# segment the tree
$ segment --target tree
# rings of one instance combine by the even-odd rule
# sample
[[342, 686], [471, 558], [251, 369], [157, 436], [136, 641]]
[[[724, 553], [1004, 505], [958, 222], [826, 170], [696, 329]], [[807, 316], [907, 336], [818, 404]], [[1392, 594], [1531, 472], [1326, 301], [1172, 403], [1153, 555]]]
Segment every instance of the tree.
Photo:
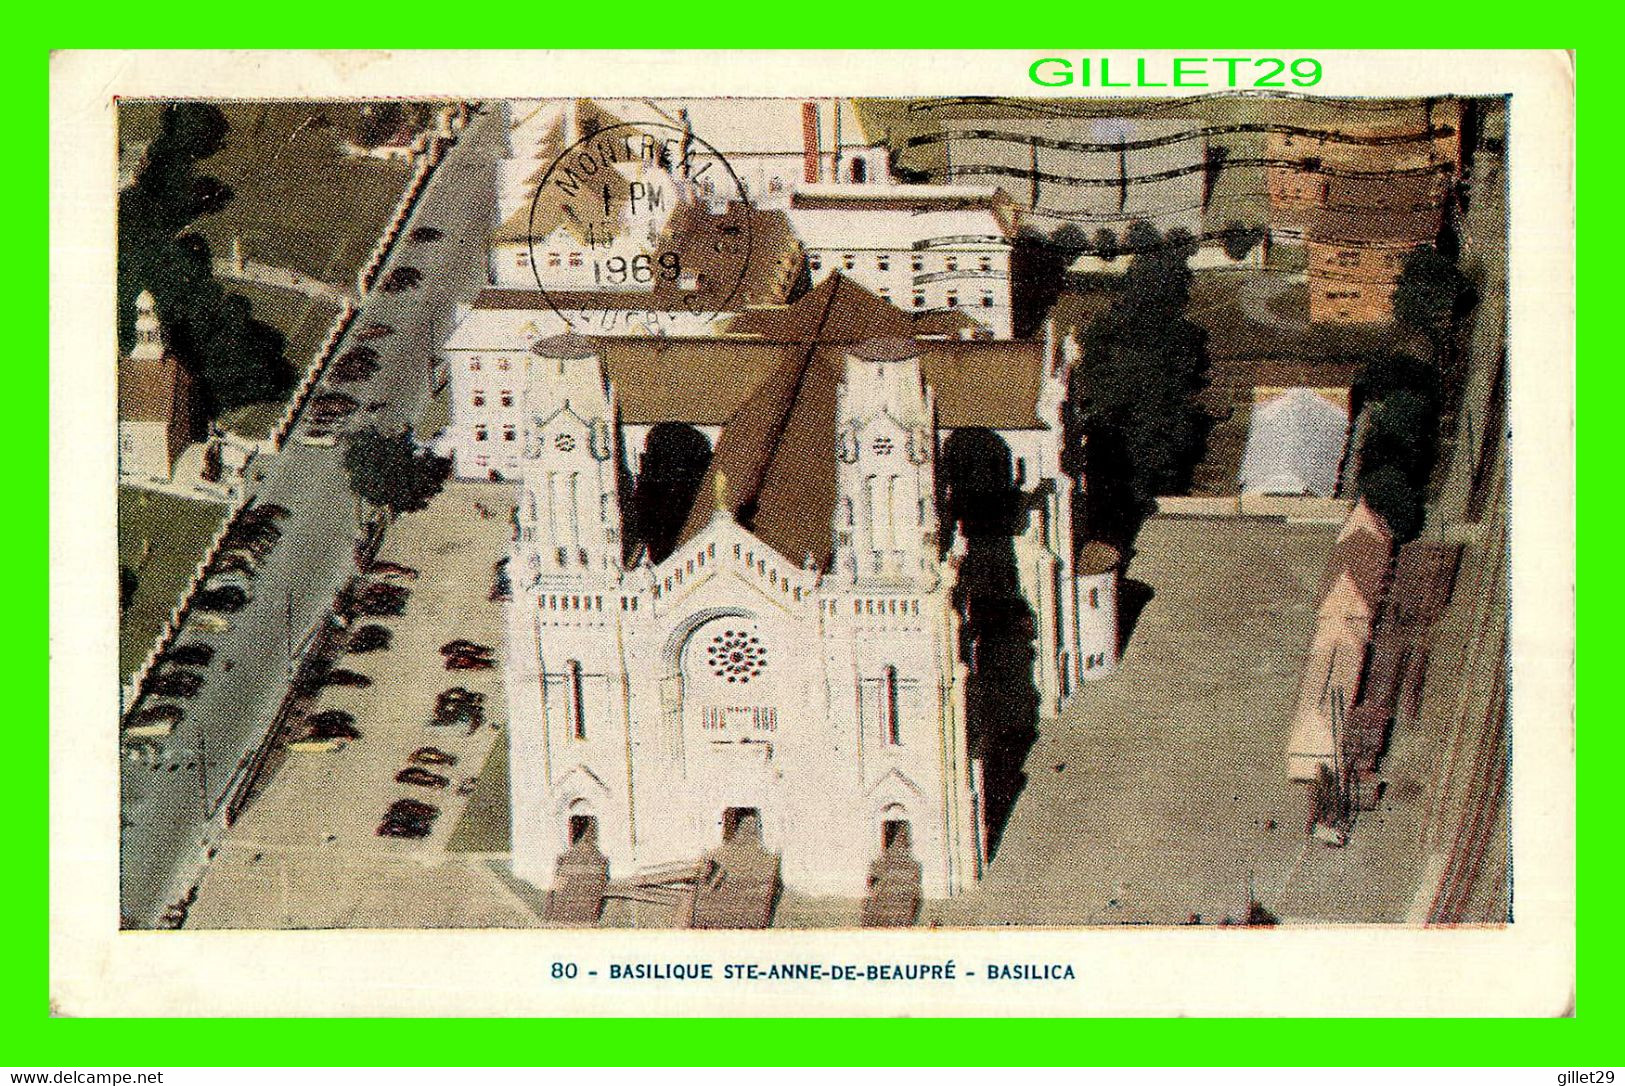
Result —
[[1414, 538], [1420, 532], [1425, 516], [1425, 495], [1398, 466], [1383, 465], [1361, 474], [1359, 482], [1360, 493], [1372, 510], [1382, 517], [1392, 532], [1396, 542], [1402, 543]]
[[206, 239], [186, 229], [199, 216], [217, 211], [232, 199], [231, 188], [214, 177], [197, 175], [196, 164], [224, 147], [230, 124], [217, 106], [181, 102], [164, 109], [159, 132], [148, 151], [146, 164], [134, 184], [120, 194], [118, 259], [119, 331], [121, 350], [128, 352], [133, 342], [136, 295], [150, 289], [169, 336], [169, 348], [198, 383], [205, 416], [248, 403], [282, 398], [292, 386], [295, 375], [285, 356], [285, 339], [279, 330], [252, 317], [247, 299], [227, 293], [213, 275], [212, 255]]
[[1096, 231], [1094, 248], [1097, 254], [1103, 261], [1112, 262], [1120, 253], [1120, 242], [1116, 233], [1109, 228], [1103, 227]]
[[1440, 388], [1437, 367], [1405, 354], [1379, 354], [1368, 358], [1354, 381], [1350, 406], [1364, 421], [1358, 453], [1357, 488], [1374, 510], [1385, 518], [1399, 543], [1410, 540], [1420, 531], [1425, 515], [1426, 494], [1437, 453]]
[[1266, 232], [1262, 226], [1247, 227], [1240, 220], [1232, 220], [1222, 231], [1222, 246], [1226, 254], [1231, 260], [1239, 261], [1245, 258], [1263, 239]]
[[[1073, 375], [1071, 409], [1076, 431], [1082, 438], [1088, 486], [1088, 534], [1128, 542], [1158, 495], [1182, 490], [1204, 452], [1211, 419], [1197, 400], [1207, 383], [1207, 332], [1184, 316], [1192, 284], [1188, 261], [1191, 241], [1158, 244], [1136, 252], [1123, 279], [1123, 289], [1110, 308], [1090, 325], [1083, 338], [1083, 361]], [[1146, 243], [1155, 229], [1145, 226], [1136, 240]]]
[[439, 491], [450, 474], [451, 462], [418, 447], [407, 430], [387, 435], [372, 427], [351, 435], [344, 457], [352, 491], [360, 500], [394, 518], [402, 513], [422, 510]]
[[1454, 263], [1432, 246], [1415, 250], [1406, 255], [1392, 295], [1393, 308], [1397, 319], [1423, 332], [1437, 352], [1442, 352], [1451, 339], [1464, 306], [1470, 301], [1471, 283]]
[[360, 108], [355, 131], [355, 143], [361, 147], [371, 148], [382, 144], [397, 132], [406, 118], [405, 108], [400, 102], [386, 102], [366, 103]]

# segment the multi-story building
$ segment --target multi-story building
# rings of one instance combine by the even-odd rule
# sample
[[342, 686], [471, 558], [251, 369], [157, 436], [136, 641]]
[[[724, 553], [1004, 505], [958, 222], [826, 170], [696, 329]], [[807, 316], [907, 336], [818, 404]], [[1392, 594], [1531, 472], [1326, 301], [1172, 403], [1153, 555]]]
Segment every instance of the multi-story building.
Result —
[[1458, 100], [1426, 102], [1412, 122], [1391, 122], [1380, 125], [1343, 125], [1331, 130], [1270, 132], [1267, 171], [1272, 233], [1277, 239], [1302, 241], [1307, 249], [1310, 319], [1317, 322], [1374, 323], [1392, 319], [1392, 293], [1407, 254], [1438, 241], [1448, 200], [1461, 163], [1461, 109]]
[[701, 182], [701, 194], [716, 194], [736, 178], [756, 207], [785, 207], [795, 189], [812, 184], [885, 185], [892, 181], [886, 146], [868, 139], [849, 98], [771, 99], [719, 97], [688, 99], [605, 99], [605, 107], [632, 122], [654, 122], [692, 133], [726, 162], [732, 178], [709, 178]]
[[1014, 203], [1003, 192], [991, 187], [935, 185], [804, 186], [792, 196], [788, 216], [791, 227], [805, 248], [809, 277], [816, 284], [837, 271], [903, 309], [914, 313], [955, 312], [974, 319], [982, 334], [1007, 340], [1012, 334], [1011, 258], [1016, 222]]
[[[568, 332], [607, 337], [707, 337], [727, 332], [732, 317], [752, 310], [782, 306], [802, 280], [804, 259], [783, 212], [750, 210], [736, 204], [721, 215], [711, 215], [703, 206], [683, 205], [670, 219], [662, 250], [683, 254], [685, 273], [674, 281], [660, 277], [636, 288], [572, 290], [558, 285], [544, 292], [532, 281], [527, 288], [495, 287], [480, 292], [470, 307], [460, 311], [455, 328], [440, 349], [447, 380], [448, 424], [437, 444], [442, 453], [453, 457], [455, 473], [462, 478], [515, 477], [521, 465], [522, 385], [529, 348], [538, 341]], [[745, 240], [738, 255], [719, 254], [707, 243], [727, 230]], [[671, 372], [664, 379], [685, 381], [683, 374]]]
[[[977, 879], [984, 858], [983, 763], [970, 744], [955, 589], [964, 542], [945, 547], [955, 487], [996, 469], [1025, 512], [1009, 544], [1038, 639], [1033, 684], [1052, 711], [1077, 684], [1115, 663], [1115, 555], [1088, 548], [1078, 563], [1071, 535], [1072, 480], [1062, 473], [1062, 403], [1077, 349], [1070, 343], [919, 337], [916, 319], [837, 273], [789, 307], [750, 315], [750, 334], [700, 339], [556, 336], [533, 343], [514, 372], [522, 462], [506, 656], [515, 874], [545, 885], [572, 844], [593, 841], [618, 879], [692, 860], [746, 826], [781, 857], [784, 884], [806, 893], [859, 893], [882, 845], [904, 841], [919, 863], [926, 895], [952, 895]], [[625, 489], [654, 471], [630, 421], [697, 429], [714, 449], [680, 531], [663, 554], [628, 536]], [[965, 469], [966, 449], [987, 450], [990, 461]]]

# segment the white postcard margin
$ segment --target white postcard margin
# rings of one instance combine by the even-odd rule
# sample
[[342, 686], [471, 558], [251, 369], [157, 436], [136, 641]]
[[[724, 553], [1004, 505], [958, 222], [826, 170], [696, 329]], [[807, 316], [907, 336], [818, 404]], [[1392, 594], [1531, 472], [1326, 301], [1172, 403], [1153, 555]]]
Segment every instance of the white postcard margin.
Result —
[[[1326, 68], [1315, 95], [1511, 94], [1510, 411], [1512, 426], [1512, 849], [1516, 862], [1515, 922], [1502, 928], [1057, 929], [713, 932], [531, 930], [288, 932], [117, 932], [118, 803], [115, 540], [114, 96], [250, 98], [829, 95], [1053, 95], [1026, 79], [1031, 61], [1076, 50], [1022, 52], [56, 53], [51, 72], [51, 993], [56, 1013], [96, 1016], [966, 1015], [1558, 1015], [1572, 1010], [1575, 962], [1574, 587], [1574, 67], [1566, 52], [1371, 52], [1228, 50], [1225, 55], [1316, 55]], [[602, 961], [747, 961], [1072, 962], [1078, 978], [1072, 982], [955, 984], [551, 981], [550, 963], [588, 957]], [[1110, 52], [1116, 67], [1169, 54]], [[1125, 92], [1069, 89], [1096, 98]]]

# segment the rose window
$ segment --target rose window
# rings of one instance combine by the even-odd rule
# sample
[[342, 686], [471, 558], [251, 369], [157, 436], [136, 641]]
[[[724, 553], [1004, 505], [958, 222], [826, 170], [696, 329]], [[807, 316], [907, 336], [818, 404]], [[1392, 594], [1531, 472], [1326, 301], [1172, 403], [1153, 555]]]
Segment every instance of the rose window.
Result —
[[573, 436], [567, 433], [560, 433], [555, 436], [554, 442], [555, 448], [562, 452], [570, 452], [574, 450], [575, 446], [575, 441]]
[[746, 631], [729, 629], [715, 636], [708, 647], [708, 664], [717, 676], [725, 679], [730, 683], [744, 683], [759, 675], [766, 664], [766, 652], [758, 637]]

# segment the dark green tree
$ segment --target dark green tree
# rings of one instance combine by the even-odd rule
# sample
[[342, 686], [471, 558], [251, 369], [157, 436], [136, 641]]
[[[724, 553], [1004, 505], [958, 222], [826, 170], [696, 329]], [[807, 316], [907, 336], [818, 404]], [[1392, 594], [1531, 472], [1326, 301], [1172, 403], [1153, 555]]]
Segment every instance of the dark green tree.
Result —
[[122, 351], [130, 349], [134, 328], [134, 298], [143, 290], [151, 290], [170, 337], [171, 350], [199, 383], [204, 414], [210, 417], [242, 404], [282, 398], [291, 387], [295, 376], [285, 356], [285, 338], [276, 328], [253, 318], [246, 298], [228, 294], [213, 275], [212, 254], [204, 237], [186, 230], [200, 216], [217, 210], [231, 200], [231, 189], [216, 178], [197, 174], [196, 163], [216, 153], [224, 144], [230, 128], [223, 113], [213, 105], [181, 102], [166, 108], [140, 175], [120, 196], [118, 260], [119, 337]]
[[1096, 231], [1094, 247], [1096, 254], [1104, 261], [1111, 262], [1118, 256], [1121, 250], [1120, 241], [1117, 234], [1109, 228], [1103, 227]]
[[370, 427], [352, 435], [347, 444], [344, 459], [352, 491], [359, 500], [392, 519], [403, 513], [422, 510], [441, 489], [450, 472], [451, 462], [417, 446], [407, 430], [388, 435]]
[[1401, 543], [1414, 539], [1422, 527], [1425, 515], [1425, 493], [1411, 481], [1399, 466], [1383, 465], [1362, 473], [1359, 480], [1359, 492], [1371, 508], [1386, 521], [1396, 541]]
[[1088, 501], [1086, 534], [1127, 544], [1159, 494], [1175, 493], [1187, 486], [1191, 471], [1204, 453], [1211, 419], [1199, 401], [1208, 377], [1207, 332], [1185, 316], [1191, 285], [1188, 243], [1153, 246], [1134, 254], [1116, 302], [1090, 325], [1083, 338], [1083, 358], [1073, 377], [1071, 408], [1076, 431], [1082, 438]]
[[1442, 353], [1452, 338], [1457, 324], [1471, 298], [1471, 283], [1454, 262], [1432, 246], [1412, 251], [1405, 258], [1392, 295], [1395, 316], [1400, 321], [1417, 329], [1427, 336], [1436, 353]]
[[1232, 260], [1239, 261], [1246, 257], [1263, 239], [1266, 231], [1260, 226], [1248, 227], [1238, 220], [1232, 220], [1222, 231], [1222, 246], [1227, 256]]
[[397, 132], [407, 116], [403, 103], [384, 101], [364, 104], [359, 111], [356, 125], [354, 142], [359, 146], [368, 148], [377, 147]]

